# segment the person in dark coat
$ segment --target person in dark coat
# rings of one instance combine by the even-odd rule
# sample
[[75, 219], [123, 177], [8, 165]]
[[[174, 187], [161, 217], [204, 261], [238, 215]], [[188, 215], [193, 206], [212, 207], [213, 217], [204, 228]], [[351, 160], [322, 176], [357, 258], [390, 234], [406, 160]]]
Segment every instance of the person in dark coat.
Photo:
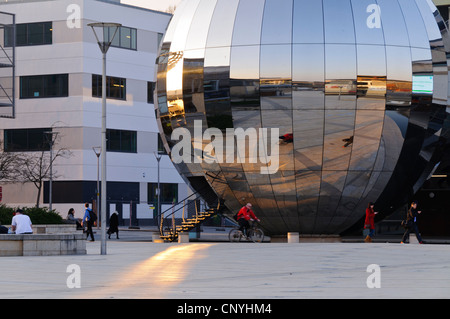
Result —
[[378, 212], [374, 212], [374, 203], [370, 202], [367, 207], [366, 210], [366, 216], [364, 226], [365, 229], [369, 229], [369, 234], [365, 237], [365, 242], [372, 242], [372, 239], [374, 235], [375, 229], [375, 221], [374, 223], [375, 216]]
[[410, 226], [406, 228], [406, 230], [402, 238], [401, 244], [405, 243], [407, 238], [409, 238], [410, 233], [413, 231], [415, 232], [417, 239], [420, 244], [424, 244], [423, 243], [416, 221], [417, 223], [417, 217], [422, 212], [417, 210], [417, 209], [418, 201], [413, 201], [410, 208], [408, 211], [407, 216], [407, 222]]
[[116, 233], [116, 238], [119, 239], [118, 220], [118, 214], [116, 210], [111, 216], [110, 219], [110, 225], [108, 230], [107, 232], [109, 240], [111, 235], [111, 234]]

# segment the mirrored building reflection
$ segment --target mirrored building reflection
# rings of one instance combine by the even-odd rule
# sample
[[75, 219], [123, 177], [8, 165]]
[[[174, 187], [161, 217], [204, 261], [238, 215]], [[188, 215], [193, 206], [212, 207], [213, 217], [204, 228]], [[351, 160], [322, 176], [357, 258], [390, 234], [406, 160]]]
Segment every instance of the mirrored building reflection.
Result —
[[[163, 41], [158, 62], [156, 111], [167, 152], [171, 152], [180, 139], [173, 139], [172, 132], [177, 128], [185, 128], [190, 134], [192, 149], [190, 160], [175, 165], [193, 188], [206, 188], [222, 199], [232, 215], [246, 203], [251, 202], [266, 231], [271, 234], [283, 234], [292, 231], [308, 234], [339, 234], [353, 226], [364, 216], [368, 202], [375, 202], [381, 219], [410, 199], [430, 174], [439, 160], [436, 150], [443, 141], [441, 129], [445, 119], [448, 96], [448, 67], [449, 39], [447, 27], [431, 0], [184, 0], [177, 9]], [[209, 146], [212, 140], [197, 132], [199, 124], [202, 130], [215, 129], [224, 134], [219, 149], [233, 147], [234, 154], [221, 157], [217, 149], [212, 152]], [[247, 133], [243, 149], [235, 136], [225, 134], [231, 130], [241, 130]], [[258, 142], [270, 140], [271, 133], [278, 132], [277, 147], [269, 147]], [[270, 171], [275, 149], [278, 163], [276, 171]]]

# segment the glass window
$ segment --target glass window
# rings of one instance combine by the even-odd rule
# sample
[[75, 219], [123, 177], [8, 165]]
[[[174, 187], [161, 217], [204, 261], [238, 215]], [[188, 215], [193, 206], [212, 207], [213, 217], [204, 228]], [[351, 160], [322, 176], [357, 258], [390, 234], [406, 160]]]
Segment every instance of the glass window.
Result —
[[68, 97], [68, 74], [58, 74], [56, 75], [48, 75], [26, 76], [20, 76], [20, 99], [33, 98]]
[[[160, 183], [160, 188], [161, 192], [160, 199], [162, 204], [170, 204], [178, 202], [178, 184], [168, 183]], [[158, 187], [158, 183], [148, 183], [148, 203], [157, 204], [158, 198], [158, 193], [157, 195]]]
[[323, 18], [323, 14], [322, 1], [300, 0], [294, 0], [293, 37], [293, 43], [324, 43]]
[[[16, 24], [16, 46], [41, 45], [48, 44], [52, 44], [52, 33], [53, 29], [52, 26], [52, 22], [38, 22], [40, 23]], [[10, 28], [5, 29], [6, 34], [5, 40], [7, 38], [11, 39], [11, 35], [7, 35], [14, 31]], [[11, 46], [12, 43], [5, 43], [5, 46]]]
[[137, 151], [137, 131], [116, 130], [112, 129], [107, 129], [106, 135], [107, 139], [107, 151], [113, 152], [117, 152], [136, 153]]
[[292, 29], [293, 7], [293, 0], [287, 0], [281, 1], [277, 0], [266, 0], [264, 12], [262, 31], [261, 40], [261, 44], [291, 43], [292, 39]]
[[154, 82], [147, 82], [147, 103], [153, 104], [154, 102], [154, 97], [155, 87], [156, 83]]
[[133, 28], [125, 27], [121, 26], [123, 27], [119, 27], [114, 35], [116, 28], [112, 27], [105, 29], [106, 34], [106, 38], [110, 39], [113, 36], [115, 36], [111, 44], [112, 47], [122, 48], [136, 50], [137, 48], [137, 30]]
[[50, 128], [38, 128], [34, 129], [8, 129], [4, 130], [4, 151], [7, 152], [34, 151], [50, 150], [50, 146], [48, 142], [47, 134], [44, 132], [50, 132], [53, 130]]
[[[122, 78], [115, 77], [111, 77], [107, 76], [106, 81], [107, 88], [106, 89], [106, 97], [109, 98], [122, 100], [126, 100], [126, 79]], [[102, 76], [94, 74], [92, 76], [92, 97], [102, 97]]]
[[352, 10], [350, 0], [323, 0], [325, 32], [325, 43], [355, 43], [355, 34]]
[[238, 7], [234, 29], [232, 44], [235, 45], [259, 45], [261, 38], [261, 28], [263, 16], [265, 0], [247, 0], [245, 1], [240, 1]]

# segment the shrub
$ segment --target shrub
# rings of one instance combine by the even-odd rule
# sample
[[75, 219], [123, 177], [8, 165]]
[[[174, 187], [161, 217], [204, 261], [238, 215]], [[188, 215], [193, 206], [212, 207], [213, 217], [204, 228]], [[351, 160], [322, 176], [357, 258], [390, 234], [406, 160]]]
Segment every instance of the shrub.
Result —
[[[63, 224], [63, 219], [55, 210], [49, 211], [47, 207], [42, 208], [38, 208], [34, 207], [30, 208], [25, 207], [21, 209], [25, 212], [23, 213], [29, 216], [33, 225], [44, 224]], [[3, 225], [10, 225], [12, 220], [14, 209], [6, 206], [2, 204], [0, 207], [0, 223]]]

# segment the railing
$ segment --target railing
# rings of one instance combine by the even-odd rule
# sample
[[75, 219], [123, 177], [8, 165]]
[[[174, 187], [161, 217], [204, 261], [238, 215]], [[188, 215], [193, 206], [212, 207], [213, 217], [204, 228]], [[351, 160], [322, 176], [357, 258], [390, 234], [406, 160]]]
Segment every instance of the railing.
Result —
[[[208, 218], [219, 212], [221, 203], [217, 196], [214, 195], [214, 198], [209, 198], [207, 201], [199, 196], [201, 189], [175, 204], [158, 215], [159, 230], [161, 236], [164, 240], [173, 241], [177, 239], [179, 233], [188, 231], [194, 228]], [[217, 205], [211, 205], [207, 203], [215, 202]]]

